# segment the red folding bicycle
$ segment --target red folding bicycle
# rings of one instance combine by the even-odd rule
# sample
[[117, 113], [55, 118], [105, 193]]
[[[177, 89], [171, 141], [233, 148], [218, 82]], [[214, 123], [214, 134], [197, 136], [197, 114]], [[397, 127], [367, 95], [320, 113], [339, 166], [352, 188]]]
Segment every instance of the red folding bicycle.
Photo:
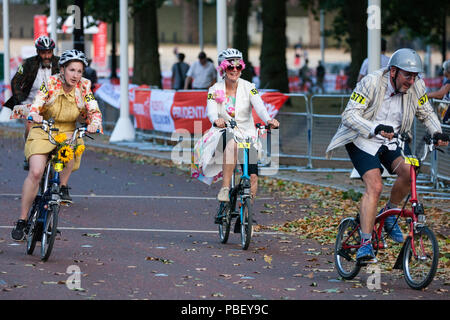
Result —
[[[385, 220], [389, 216], [397, 215], [397, 220], [401, 217], [405, 218], [409, 229], [406, 239], [394, 265], [394, 269], [402, 269], [407, 283], [411, 288], [419, 290], [428, 286], [435, 276], [438, 264], [439, 256], [438, 242], [433, 232], [426, 224], [426, 218], [423, 205], [418, 199], [416, 185], [416, 179], [421, 165], [429, 152], [435, 150], [436, 141], [428, 135], [424, 137], [424, 154], [420, 159], [414, 155], [404, 155], [404, 147], [410, 137], [404, 133], [400, 135], [395, 133], [394, 141], [399, 147], [406, 163], [410, 164], [411, 190], [402, 208], [398, 208], [386, 210], [376, 217], [372, 238], [372, 243], [375, 255], [386, 246], [382, 232]], [[337, 270], [340, 276], [347, 280], [353, 279], [367, 263], [359, 263], [356, 259], [356, 252], [361, 246], [361, 235], [359, 213], [357, 216], [345, 218], [340, 222], [335, 245], [334, 259]], [[412, 205], [406, 209], [408, 202]]]

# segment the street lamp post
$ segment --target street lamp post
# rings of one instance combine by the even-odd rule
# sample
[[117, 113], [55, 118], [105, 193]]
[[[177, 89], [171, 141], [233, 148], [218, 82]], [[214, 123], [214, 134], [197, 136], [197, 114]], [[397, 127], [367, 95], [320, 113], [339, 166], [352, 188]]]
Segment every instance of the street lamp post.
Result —
[[128, 0], [120, 0], [120, 116], [112, 133], [110, 138], [110, 142], [131, 141], [135, 139], [135, 130], [133, 125], [129, 116], [129, 110], [128, 87], [129, 82], [128, 69]]

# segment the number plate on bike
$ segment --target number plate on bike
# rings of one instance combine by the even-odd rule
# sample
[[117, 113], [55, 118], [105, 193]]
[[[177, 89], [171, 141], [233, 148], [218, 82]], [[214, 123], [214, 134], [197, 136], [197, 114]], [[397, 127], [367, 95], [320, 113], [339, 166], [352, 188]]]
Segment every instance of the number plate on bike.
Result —
[[250, 149], [250, 143], [244, 142], [246, 143], [240, 142], [238, 144], [238, 148], [243, 149]]
[[54, 168], [56, 172], [60, 172], [62, 171], [64, 166], [63, 163], [55, 163], [54, 166]]
[[419, 167], [419, 160], [417, 158], [413, 157], [405, 157], [405, 163], [408, 164]]

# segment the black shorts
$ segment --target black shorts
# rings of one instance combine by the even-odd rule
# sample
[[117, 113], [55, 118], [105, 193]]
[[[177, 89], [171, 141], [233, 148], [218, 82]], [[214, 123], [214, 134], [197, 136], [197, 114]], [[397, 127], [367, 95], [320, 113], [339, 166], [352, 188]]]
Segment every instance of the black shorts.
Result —
[[[361, 178], [368, 171], [375, 168], [379, 168], [381, 173], [383, 172], [383, 168], [381, 164], [387, 169], [390, 174], [395, 174], [392, 170], [392, 164], [394, 160], [401, 156], [401, 152], [399, 148], [395, 150], [389, 150], [385, 145], [381, 146], [377, 153], [373, 156], [366, 152], [360, 149], [352, 143], [350, 143], [345, 145], [345, 146], [353, 165], [358, 172]], [[408, 144], [405, 144], [405, 150], [406, 154], [411, 154], [410, 149]]]
[[[256, 149], [252, 143], [249, 152], [249, 154], [248, 175], [254, 174], [258, 175], [258, 153]], [[226, 134], [223, 134], [220, 143], [219, 141], [219, 146], [222, 145], [222, 152], [226, 149], [226, 145], [233, 137], [229, 134], [226, 135], [226, 139], [224, 139], [225, 135]], [[244, 171], [243, 164], [244, 160], [243, 156], [244, 156], [242, 149], [238, 149], [238, 163], [241, 163], [241, 169], [243, 173], [243, 169]]]

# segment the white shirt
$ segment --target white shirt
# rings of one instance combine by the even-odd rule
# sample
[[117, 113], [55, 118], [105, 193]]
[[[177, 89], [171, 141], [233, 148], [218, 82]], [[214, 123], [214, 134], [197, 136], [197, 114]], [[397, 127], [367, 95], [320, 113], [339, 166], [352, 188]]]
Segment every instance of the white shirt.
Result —
[[47, 82], [49, 78], [51, 75], [51, 68], [44, 68], [41, 66], [38, 71], [36, 77], [29, 94], [27, 98], [23, 103], [24, 104], [29, 104], [33, 103], [34, 97], [35, 97], [43, 82], [44, 82], [47, 87]]
[[[366, 76], [368, 73], [368, 58], [366, 58], [363, 62], [360, 69], [359, 74]], [[390, 58], [383, 54], [381, 54], [380, 59], [380, 69], [383, 68], [387, 67], [388, 63]]]
[[395, 91], [391, 84], [391, 81], [388, 81], [388, 84], [382, 104], [377, 113], [374, 120], [373, 119], [374, 124], [371, 130], [373, 136], [369, 139], [359, 136], [353, 143], [360, 149], [372, 155], [376, 154], [380, 147], [385, 144], [394, 148], [397, 146], [388, 144], [389, 140], [378, 135], [374, 135], [375, 128], [380, 124], [392, 126], [394, 128], [394, 132], [398, 132], [401, 126], [403, 113], [402, 106], [402, 94], [400, 93], [391, 96]]
[[211, 62], [207, 61], [205, 65], [202, 65], [199, 61], [195, 61], [190, 67], [186, 75], [194, 79], [192, 85], [193, 88], [208, 88], [216, 77], [216, 71], [213, 64]]

